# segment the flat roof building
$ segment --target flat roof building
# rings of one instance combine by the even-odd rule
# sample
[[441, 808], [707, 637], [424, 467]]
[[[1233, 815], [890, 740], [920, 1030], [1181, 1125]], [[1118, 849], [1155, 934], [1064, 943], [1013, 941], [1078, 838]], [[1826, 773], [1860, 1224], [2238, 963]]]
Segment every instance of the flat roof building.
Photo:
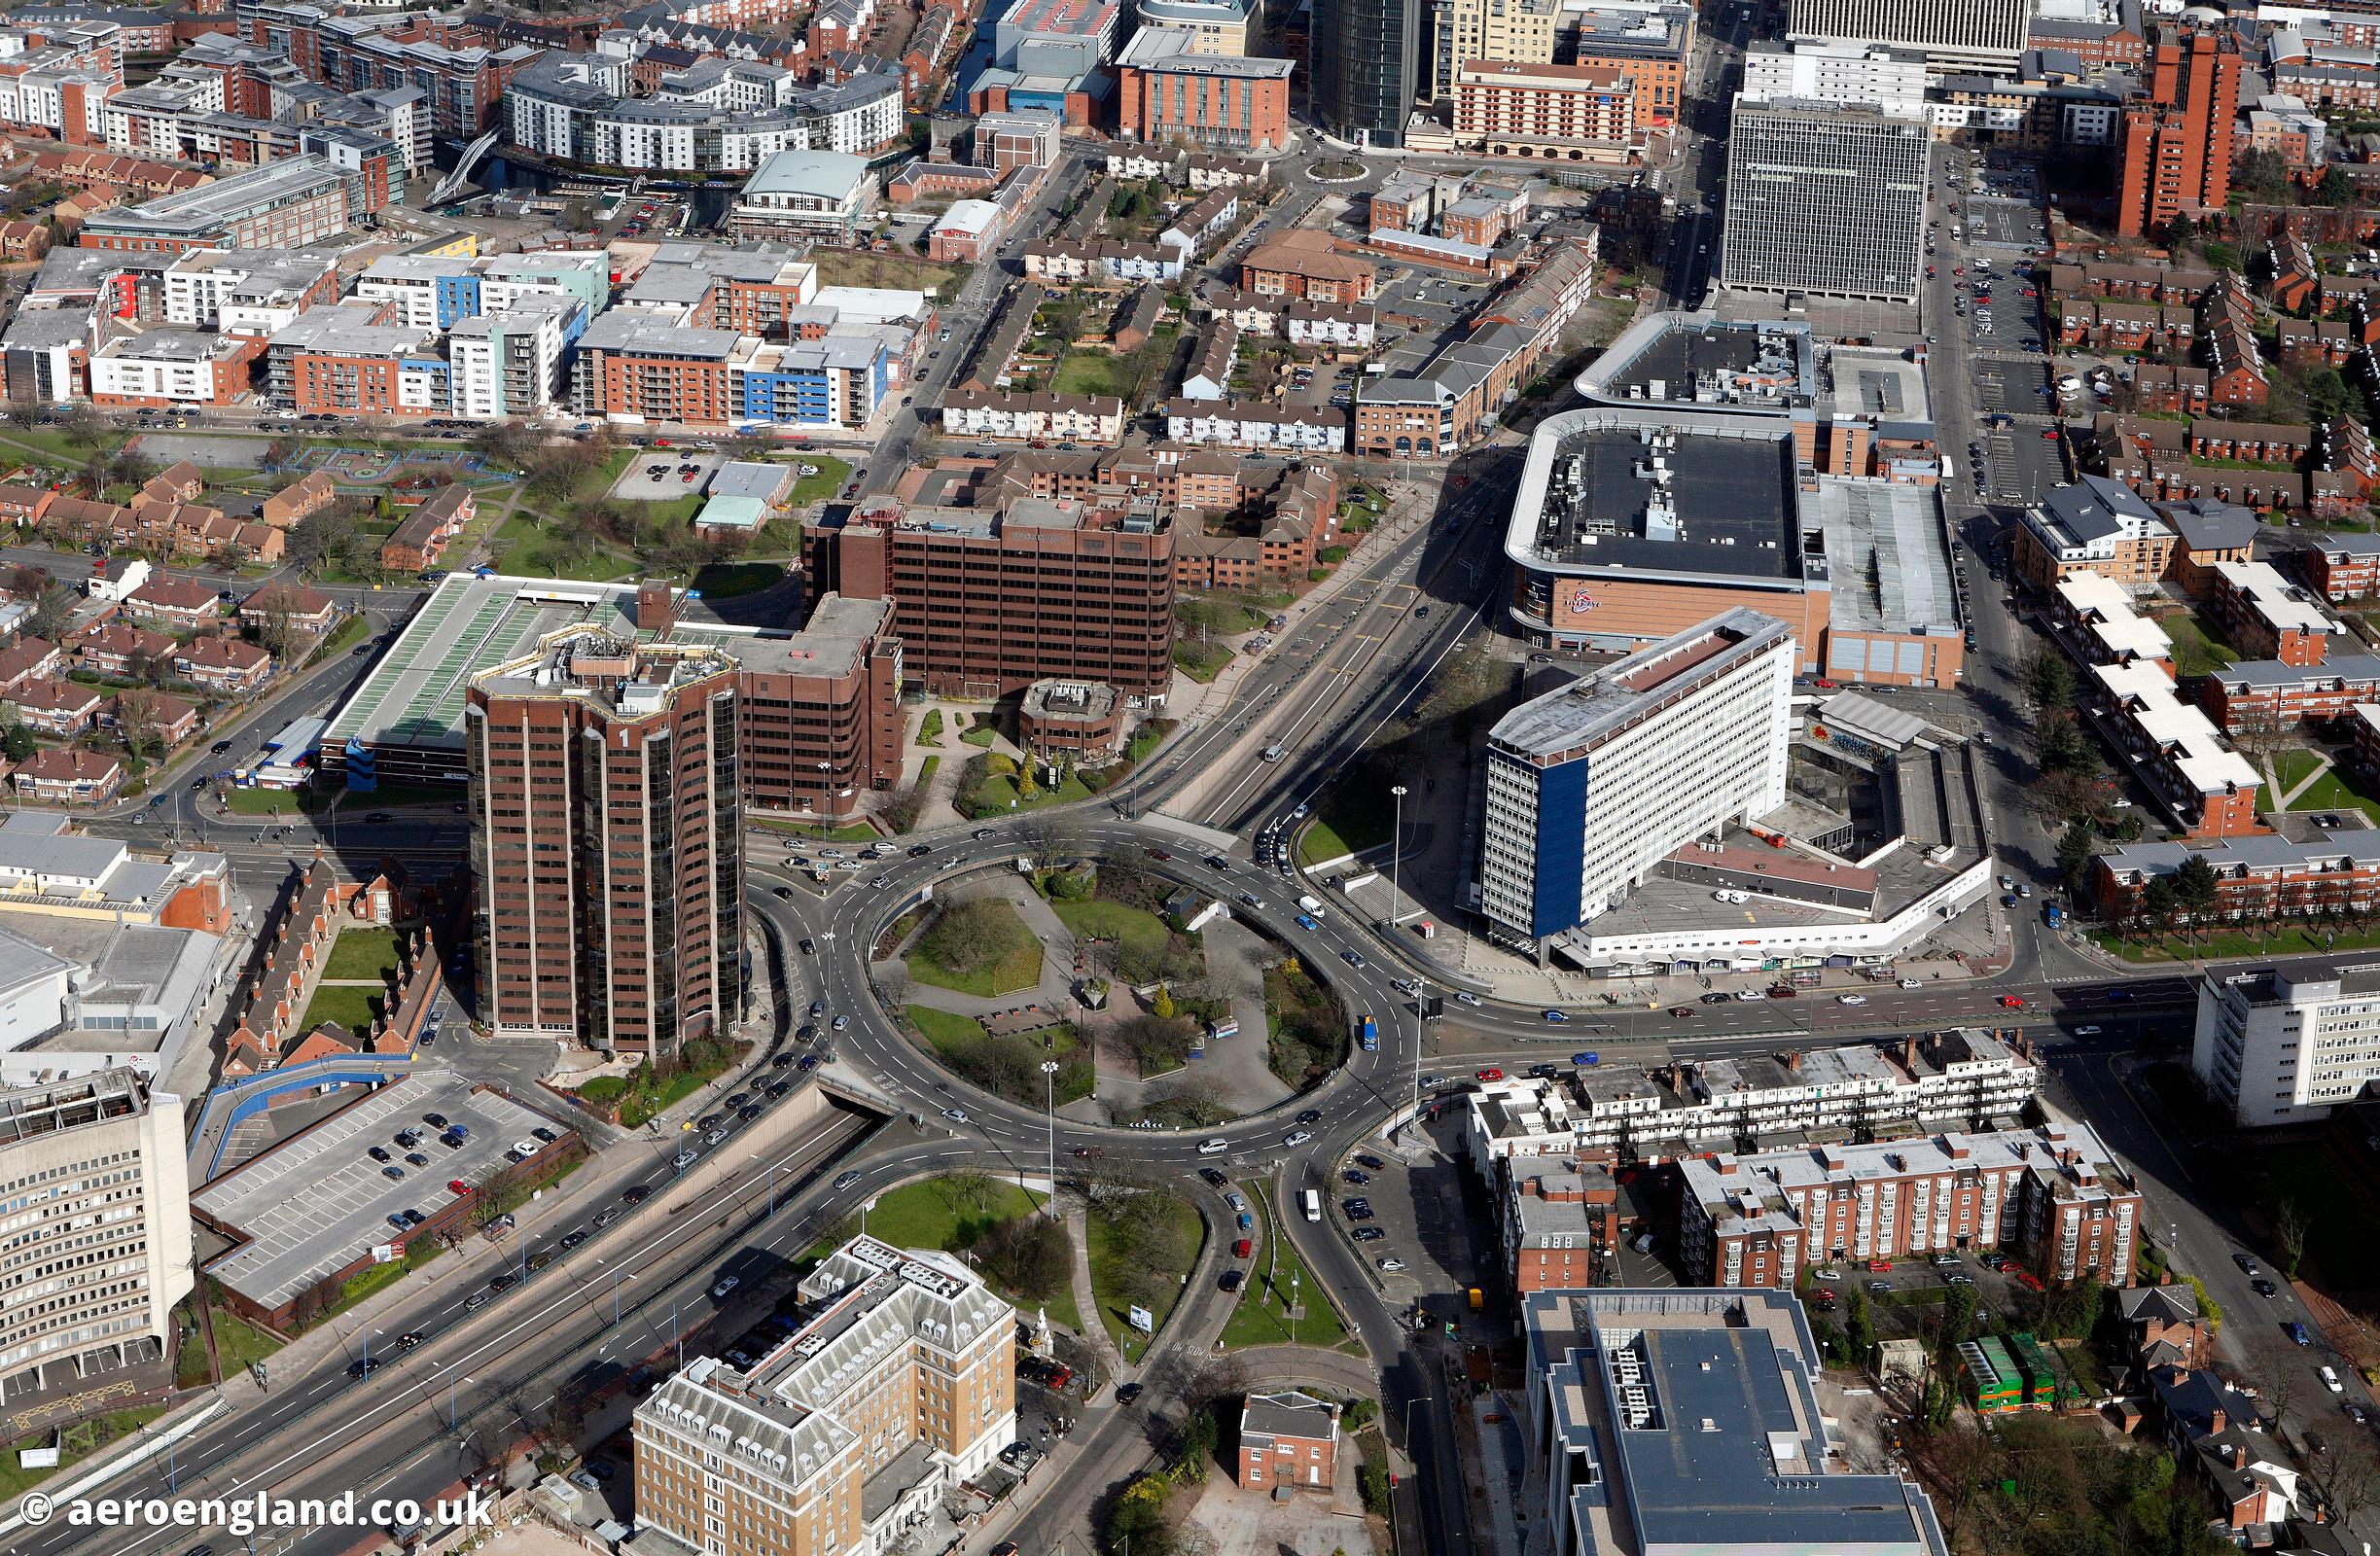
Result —
[[1533, 947], [1615, 905], [1671, 851], [1728, 823], [1760, 817], [1783, 803], [1795, 652], [1791, 632], [1771, 618], [1738, 608], [1508, 712], [1490, 732], [1480, 873], [1480, 905], [1495, 934]]
[[1924, 1492], [1896, 1474], [1847, 1473], [1829, 1438], [1818, 1386], [1821, 1354], [1799, 1304], [1787, 1291], [1610, 1289], [1540, 1291], [1521, 1300], [1529, 1368], [1529, 1454], [1544, 1465], [1544, 1517], [1553, 1556], [1664, 1556], [1686, 1550], [1758, 1551], [1777, 1556], [1947, 1556], [1947, 1544]]
[[[716, 647], [642, 639], [585, 624], [543, 637], [528, 652], [470, 678], [464, 719], [472, 814], [472, 873], [480, 891], [480, 967], [490, 997], [486, 1016], [497, 1033], [549, 1038], [659, 1065], [692, 1042], [723, 1035], [740, 1012], [742, 986], [742, 783], [739, 767], [736, 661]], [[665, 617], [670, 589], [663, 584], [642, 590]]]
[[1922, 277], [1931, 139], [1923, 122], [1890, 117], [1872, 105], [1795, 99], [1766, 101], [1737, 94], [1728, 138], [1728, 174], [1720, 274], [1723, 286], [1747, 290], [1914, 302]]
[[0, 1087], [0, 1204], [9, 1208], [8, 1236], [0, 1251], [0, 1378], [10, 1397], [71, 1385], [102, 1352], [114, 1366], [172, 1357], [180, 1338], [172, 1308], [195, 1288], [183, 1102], [123, 1069], [45, 1083]]
[[2191, 1065], [2211, 1097], [2244, 1127], [2256, 1128], [2323, 1120], [2338, 1106], [2356, 1099], [2369, 1081], [2380, 1079], [2380, 961], [2340, 966], [2308, 959], [2242, 972], [2210, 972], [2199, 980]]
[[[1015, 1314], [957, 1258], [939, 1251], [901, 1250], [862, 1235], [833, 1253], [798, 1287], [795, 1331], [746, 1369], [704, 1356], [657, 1386], [633, 1412], [635, 1498], [640, 1524], [692, 1550], [721, 1549], [743, 1556], [852, 1556], [894, 1549], [907, 1525], [934, 1512], [945, 1496], [987, 1469], [1014, 1436]], [[721, 1528], [742, 1532], [722, 1542]]]

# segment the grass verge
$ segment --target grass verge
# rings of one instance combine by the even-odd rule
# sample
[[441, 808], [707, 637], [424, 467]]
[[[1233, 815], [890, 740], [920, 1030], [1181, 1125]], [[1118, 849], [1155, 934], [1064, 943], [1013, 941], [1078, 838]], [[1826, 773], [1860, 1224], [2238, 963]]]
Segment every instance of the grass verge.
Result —
[[[1125, 1254], [1108, 1223], [1095, 1215], [1086, 1218], [1087, 1250], [1091, 1283], [1099, 1318], [1114, 1342], [1143, 1352], [1162, 1328], [1187, 1289], [1182, 1278], [1195, 1268], [1204, 1240], [1204, 1222], [1193, 1204], [1168, 1195], [1166, 1217], [1173, 1223], [1175, 1245], [1185, 1250], [1180, 1266], [1162, 1269], [1165, 1280], [1157, 1284], [1149, 1306], [1156, 1327], [1146, 1340], [1129, 1323], [1130, 1301], [1119, 1293]], [[1127, 1361], [1142, 1360], [1126, 1350]]]
[[96, 1452], [129, 1436], [163, 1414], [166, 1406], [158, 1404], [109, 1413], [68, 1428], [56, 1468], [18, 1468], [17, 1450], [52, 1446], [53, 1433], [46, 1430], [18, 1439], [0, 1452], [0, 1505], [14, 1506], [22, 1493]]
[[[1266, 1189], [1261, 1185], [1250, 1185], [1265, 1244], [1222, 1332], [1221, 1342], [1226, 1351], [1262, 1345], [1294, 1343], [1331, 1348], [1345, 1342], [1349, 1333], [1318, 1282], [1305, 1269], [1295, 1248], [1282, 1233]], [[1306, 1315], [1293, 1324], [1285, 1312], [1294, 1287]]]

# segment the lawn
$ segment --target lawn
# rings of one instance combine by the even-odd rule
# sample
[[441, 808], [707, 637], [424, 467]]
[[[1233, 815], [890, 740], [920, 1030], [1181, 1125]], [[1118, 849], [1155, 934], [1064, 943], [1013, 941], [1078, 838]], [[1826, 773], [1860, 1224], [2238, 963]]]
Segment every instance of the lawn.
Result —
[[836, 495], [848, 479], [850, 469], [848, 462], [828, 454], [805, 451], [799, 454], [800, 461], [816, 467], [820, 474], [799, 477], [790, 499], [792, 505], [798, 507], [830, 499]]
[[[1226, 1350], [1293, 1342], [1332, 1348], [1346, 1341], [1349, 1333], [1319, 1284], [1303, 1267], [1294, 1247], [1281, 1233], [1264, 1187], [1253, 1184], [1250, 1188], [1263, 1234], [1263, 1248], [1222, 1332], [1221, 1343]], [[1293, 1326], [1285, 1312], [1294, 1284], [1306, 1315]]]
[[[934, 1249], [960, 1255], [979, 1241], [997, 1223], [1038, 1210], [1048, 1197], [997, 1179], [992, 1181], [997, 1192], [988, 1208], [963, 1212], [934, 1180], [900, 1186], [877, 1197], [866, 1214], [866, 1234], [898, 1247]], [[1069, 1287], [1048, 1304], [1051, 1319], [1080, 1333], [1082, 1323]], [[835, 1245], [824, 1239], [807, 1250], [808, 1257], [824, 1258]]]
[[330, 796], [309, 788], [296, 791], [263, 788], [235, 788], [228, 791], [227, 801], [231, 813], [247, 816], [294, 816], [314, 811], [328, 803]]
[[1203, 684], [1211, 682], [1231, 657], [1231, 651], [1220, 645], [1178, 639], [1173, 648], [1173, 660], [1176, 668], [1191, 679]]
[[1335, 790], [1322, 806], [1301, 839], [1299, 851], [1300, 862], [1310, 866], [1389, 842], [1395, 815], [1388, 797], [1372, 790]]
[[820, 248], [811, 257], [817, 265], [819, 285], [935, 291], [940, 301], [946, 304], [963, 287], [974, 266], [955, 264], [944, 264], [889, 254], [860, 253]]
[[1031, 798], [1019, 798], [1012, 778], [1000, 775], [987, 776], [977, 792], [974, 818], [978, 819], [1014, 810], [1028, 810], [1046, 805], [1069, 803], [1091, 797], [1091, 792], [1078, 776], [1070, 773], [1055, 791], [1044, 787]]
[[1226, 637], [1258, 630], [1269, 621], [1269, 613], [1251, 604], [1244, 597], [1227, 594], [1184, 596], [1176, 601], [1176, 619], [1186, 628], [1204, 631], [1212, 636]]
[[2178, 935], [2156, 943], [2123, 939], [2103, 930], [2092, 937], [2101, 947], [2134, 964], [2182, 963], [2199, 959], [2256, 958], [2305, 954], [2322, 955], [2336, 950], [2354, 950], [2380, 946], [2380, 927], [2327, 929], [2317, 923], [2274, 928], [2262, 937], [2236, 929], [2186, 939]]
[[2357, 808], [2380, 824], [2380, 800], [2368, 793], [2353, 774], [2334, 764], [2329, 770], [2317, 779], [2292, 802], [2291, 809], [2298, 811], [2331, 811]]
[[[1021, 1105], [1039, 1109], [1048, 1097], [1060, 1107], [1091, 1095], [1095, 1084], [1095, 1067], [1070, 1027], [1062, 1024], [1043, 1031], [994, 1039], [976, 1019], [919, 1005], [907, 1005], [904, 1013], [936, 1054], [948, 1067], [967, 1079]], [[1047, 1090], [1039, 1067], [1046, 1057], [1061, 1060], [1052, 1090]]]
[[345, 792], [347, 796], [345, 808], [361, 811], [368, 811], [386, 806], [401, 806], [427, 804], [459, 805], [466, 800], [467, 789], [464, 784], [433, 785], [412, 785], [386, 783], [372, 789], [352, 789]]
[[368, 1035], [373, 1024], [385, 1013], [385, 998], [373, 989], [354, 986], [325, 986], [318, 988], [302, 1018], [301, 1031], [310, 1031], [327, 1022], [346, 1028], [360, 1039]]
[[707, 599], [730, 598], [756, 593], [775, 585], [786, 577], [787, 569], [781, 564], [765, 562], [712, 563], [697, 571], [690, 585]]
[[906, 953], [907, 973], [918, 982], [986, 998], [1031, 988], [1040, 980], [1044, 948], [1012, 904], [998, 897], [985, 897], [948, 906]]
[[2298, 748], [2292, 748], [2277, 753], [2272, 760], [2278, 783], [2278, 791], [2273, 797], [2278, 808], [2279, 796], [2292, 790], [2321, 764], [2322, 756], [2314, 751]]
[[2207, 675], [2237, 661], [2239, 654], [2222, 637], [2219, 628], [2196, 612], [2162, 617], [2158, 622], [2172, 641], [2175, 666], [2179, 675], [2185, 678]]
[[1077, 902], [1054, 901], [1049, 904], [1056, 915], [1077, 937], [1117, 940], [1125, 952], [1152, 957], [1163, 951], [1172, 932], [1154, 913], [1130, 904], [1095, 898]]
[[394, 931], [374, 928], [344, 929], [335, 942], [323, 975], [332, 981], [375, 980], [384, 970], [393, 972], [399, 965], [397, 938]]
[[1061, 365], [1055, 377], [1055, 392], [1065, 394], [1092, 394], [1121, 397], [1125, 391], [1119, 372], [1120, 365], [1116, 358], [1105, 352], [1078, 350], [1070, 353]]
[[23, 1492], [105, 1447], [128, 1436], [165, 1413], [166, 1405], [158, 1404], [110, 1413], [68, 1428], [57, 1468], [20, 1469], [16, 1450], [52, 1446], [53, 1434], [48, 1429], [17, 1440], [0, 1453], [0, 1505], [14, 1508]]
[[[211, 1321], [224, 1378], [235, 1379], [254, 1362], [265, 1360], [279, 1349], [280, 1342], [221, 1306], [214, 1308]], [[177, 1387], [206, 1387], [209, 1382], [204, 1335], [195, 1322], [177, 1355]]]
[[489, 544], [499, 573], [522, 577], [609, 579], [626, 571], [622, 559], [557, 526], [542, 527], [525, 513], [516, 513], [506, 520]]
[[[1142, 1360], [1131, 1355], [1126, 1336], [1140, 1342], [1140, 1336], [1128, 1322], [1129, 1301], [1116, 1292], [1119, 1282], [1118, 1253], [1111, 1252], [1108, 1224], [1095, 1215], [1085, 1218], [1091, 1284], [1099, 1317], [1114, 1341], [1125, 1349], [1126, 1360]], [[1150, 1306], [1155, 1322], [1155, 1331], [1159, 1333], [1186, 1288], [1181, 1278], [1195, 1268], [1204, 1240], [1204, 1222], [1195, 1207], [1184, 1199], [1170, 1198], [1167, 1210], [1186, 1254], [1183, 1265], [1163, 1271], [1169, 1277]], [[1154, 1342], [1154, 1334], [1141, 1347]]]
[[[804, 842], [815, 842], [820, 834], [817, 823], [771, 817], [751, 817], [751, 824], [766, 830], [787, 833]], [[880, 841], [884, 834], [871, 825], [862, 822], [832, 828], [827, 834], [830, 841], [869, 843]]]

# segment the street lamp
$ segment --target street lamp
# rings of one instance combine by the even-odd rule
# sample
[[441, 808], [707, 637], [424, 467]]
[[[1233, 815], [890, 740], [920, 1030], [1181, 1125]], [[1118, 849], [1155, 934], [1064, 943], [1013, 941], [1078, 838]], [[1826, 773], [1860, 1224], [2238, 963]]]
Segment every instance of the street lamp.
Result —
[[1051, 1220], [1056, 1220], [1056, 1179], [1054, 1159], [1054, 1077], [1060, 1067], [1054, 1059], [1044, 1059], [1040, 1068], [1045, 1077], [1046, 1108], [1046, 1118], [1048, 1135], [1048, 1196], [1047, 1207]]
[[[773, 1218], [775, 1205], [774, 1192], [774, 1178], [779, 1165], [777, 1161], [772, 1160], [768, 1164], [767, 1194], [767, 1214]], [[761, 1160], [761, 1153], [757, 1151], [750, 1151], [747, 1158], [757, 1163]]]
[[832, 766], [832, 761], [822, 760], [815, 764], [821, 775], [821, 787], [817, 809], [820, 828], [820, 842], [822, 849], [828, 839], [829, 825], [828, 820]]
[[457, 1383], [474, 1380], [450, 1372], [449, 1385], [449, 1404], [450, 1430], [459, 1431], [459, 1413], [457, 1403]]

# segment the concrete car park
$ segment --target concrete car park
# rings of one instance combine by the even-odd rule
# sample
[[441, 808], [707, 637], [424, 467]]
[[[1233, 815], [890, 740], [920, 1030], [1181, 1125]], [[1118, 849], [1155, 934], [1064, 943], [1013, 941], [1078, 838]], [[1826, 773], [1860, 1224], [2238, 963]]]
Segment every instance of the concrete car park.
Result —
[[[572, 1138], [567, 1125], [454, 1073], [424, 1070], [396, 1080], [213, 1181], [192, 1195], [192, 1211], [202, 1222], [237, 1242], [235, 1249], [206, 1267], [228, 1290], [266, 1310], [279, 1309], [319, 1281], [369, 1256], [372, 1248], [400, 1240], [388, 1218], [415, 1210], [428, 1221], [459, 1201], [448, 1183], [459, 1180], [475, 1189], [515, 1165], [509, 1154], [516, 1141], [553, 1151]], [[428, 1113], [470, 1131], [460, 1147], [444, 1145]], [[401, 1148], [394, 1137], [408, 1129], [418, 1132], [419, 1144]], [[376, 1161], [367, 1152], [375, 1146], [388, 1150], [390, 1162]], [[426, 1158], [426, 1166], [407, 1161], [408, 1149]], [[539, 1128], [556, 1137], [552, 1143], [537, 1139]]]
[[716, 449], [702, 450], [681, 443], [674, 446], [640, 448], [615, 483], [611, 495], [619, 499], [649, 502], [667, 501], [703, 492], [728, 456]]

